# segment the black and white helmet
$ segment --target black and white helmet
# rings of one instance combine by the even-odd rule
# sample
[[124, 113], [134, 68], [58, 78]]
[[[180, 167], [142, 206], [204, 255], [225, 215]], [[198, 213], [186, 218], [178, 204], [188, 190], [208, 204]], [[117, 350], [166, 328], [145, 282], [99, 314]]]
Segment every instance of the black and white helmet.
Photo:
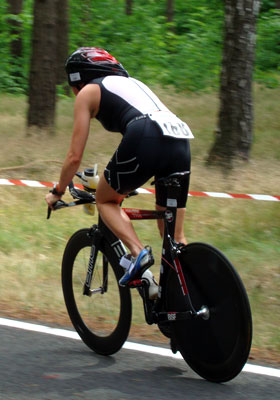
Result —
[[68, 77], [69, 86], [76, 86], [82, 83], [86, 83], [96, 78], [97, 78], [109, 75], [118, 75], [128, 77], [128, 73], [116, 59], [105, 50], [97, 47], [81, 47], [71, 54], [66, 61], [65, 67]]

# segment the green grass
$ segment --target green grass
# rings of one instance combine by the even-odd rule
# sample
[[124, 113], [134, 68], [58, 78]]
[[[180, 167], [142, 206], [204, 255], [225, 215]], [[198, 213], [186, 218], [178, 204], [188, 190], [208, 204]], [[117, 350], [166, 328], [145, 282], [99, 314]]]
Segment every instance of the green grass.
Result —
[[[97, 218], [88, 216], [78, 209], [64, 210], [54, 213], [50, 220], [46, 221], [46, 207], [44, 199], [47, 189], [0, 186], [0, 285], [2, 314], [64, 324], [69, 323], [62, 297], [60, 278], [60, 265], [65, 244], [73, 232], [80, 228], [90, 226]], [[240, 274], [248, 291], [253, 313], [254, 325], [253, 348], [259, 350], [257, 354], [276, 355], [279, 360], [280, 346], [279, 321], [280, 287], [280, 252], [279, 248], [280, 228], [280, 202], [274, 202], [190, 197], [188, 201], [188, 209], [185, 224], [185, 232], [189, 242], [202, 240], [220, 248], [232, 262]], [[249, 193], [279, 194], [280, 161], [279, 140], [280, 117], [277, 108], [280, 89], [271, 90], [255, 87], [255, 134], [251, 160], [248, 164], [238, 162], [231, 173], [225, 174], [222, 170], [206, 167], [204, 161], [213, 138], [218, 108], [218, 100], [216, 94], [175, 94], [173, 90], [155, 89], [165, 103], [191, 126], [196, 138], [192, 142], [192, 173], [190, 190]], [[59, 102], [57, 114], [57, 133], [55, 137], [49, 137], [43, 132], [26, 136], [25, 127], [26, 98], [20, 96], [0, 95], [0, 124], [0, 178], [30, 179], [52, 181], [58, 179], [61, 164], [65, 155], [71, 134], [73, 99], [63, 99]], [[120, 135], [106, 132], [94, 120], [82, 167], [87, 167], [98, 161], [101, 172], [120, 140]], [[135, 226], [143, 242], [151, 244], [156, 256], [156, 265], [152, 268], [157, 277], [161, 245], [154, 221], [137, 221]], [[137, 293], [133, 292], [134, 311], [132, 334], [146, 338], [160, 340], [156, 328], [144, 325], [142, 305]], [[154, 200], [153, 195], [140, 195], [127, 201], [127, 207], [153, 208]]]

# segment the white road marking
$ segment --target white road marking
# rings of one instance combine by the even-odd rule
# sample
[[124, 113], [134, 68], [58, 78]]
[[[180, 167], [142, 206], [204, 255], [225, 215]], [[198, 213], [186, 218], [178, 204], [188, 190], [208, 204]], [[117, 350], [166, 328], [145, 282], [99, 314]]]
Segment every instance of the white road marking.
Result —
[[[0, 318], [0, 325], [10, 327], [36, 332], [43, 333], [77, 340], [81, 340], [79, 336], [76, 332], [68, 330], [62, 329], [52, 328], [47, 326], [3, 318]], [[135, 351], [139, 351], [162, 356], [175, 358], [178, 359], [182, 359], [182, 356], [179, 354], [173, 354], [170, 349], [153, 346], [130, 342], [125, 342], [123, 348]], [[243, 368], [243, 372], [248, 372], [258, 374], [265, 375], [273, 377], [280, 378], [280, 369], [255, 365], [247, 363]]]

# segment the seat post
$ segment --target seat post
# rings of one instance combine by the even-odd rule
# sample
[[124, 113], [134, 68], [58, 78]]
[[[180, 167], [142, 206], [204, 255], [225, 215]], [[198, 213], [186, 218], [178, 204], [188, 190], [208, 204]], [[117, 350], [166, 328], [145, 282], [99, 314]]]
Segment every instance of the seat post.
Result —
[[[173, 173], [166, 177], [157, 179], [157, 181], [151, 183], [153, 184], [155, 183], [167, 187], [167, 201], [166, 206], [167, 208], [165, 214], [165, 229], [173, 240], [174, 238], [176, 220], [177, 204], [177, 200], [179, 196], [180, 190], [180, 180], [185, 176], [190, 174], [190, 171], [184, 171], [180, 172]], [[166, 241], [166, 236], [165, 239]]]
[[177, 200], [180, 188], [180, 184], [178, 179], [174, 178], [167, 183], [167, 199], [166, 208], [167, 206], [166, 213], [166, 223], [168, 230], [168, 232], [172, 239], [174, 239], [175, 228], [176, 220], [177, 204]]

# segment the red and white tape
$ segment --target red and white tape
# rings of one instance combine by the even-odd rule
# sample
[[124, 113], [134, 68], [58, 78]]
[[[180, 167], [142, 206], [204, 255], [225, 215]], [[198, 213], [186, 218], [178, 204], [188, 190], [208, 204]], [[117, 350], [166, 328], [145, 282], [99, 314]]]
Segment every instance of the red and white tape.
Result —
[[[188, 196], [207, 197], [219, 198], [234, 199], [249, 199], [267, 201], [280, 201], [280, 196], [276, 195], [251, 194], [222, 193], [218, 192], [200, 192], [190, 191]], [[0, 179], [0, 185], [17, 186], [35, 187], [40, 188], [49, 187], [53, 187], [53, 183], [51, 182], [28, 180]], [[148, 189], [140, 188], [136, 190], [140, 193], [150, 194], [155, 192], [153, 189]], [[83, 187], [80, 185], [75, 185], [78, 187]]]

